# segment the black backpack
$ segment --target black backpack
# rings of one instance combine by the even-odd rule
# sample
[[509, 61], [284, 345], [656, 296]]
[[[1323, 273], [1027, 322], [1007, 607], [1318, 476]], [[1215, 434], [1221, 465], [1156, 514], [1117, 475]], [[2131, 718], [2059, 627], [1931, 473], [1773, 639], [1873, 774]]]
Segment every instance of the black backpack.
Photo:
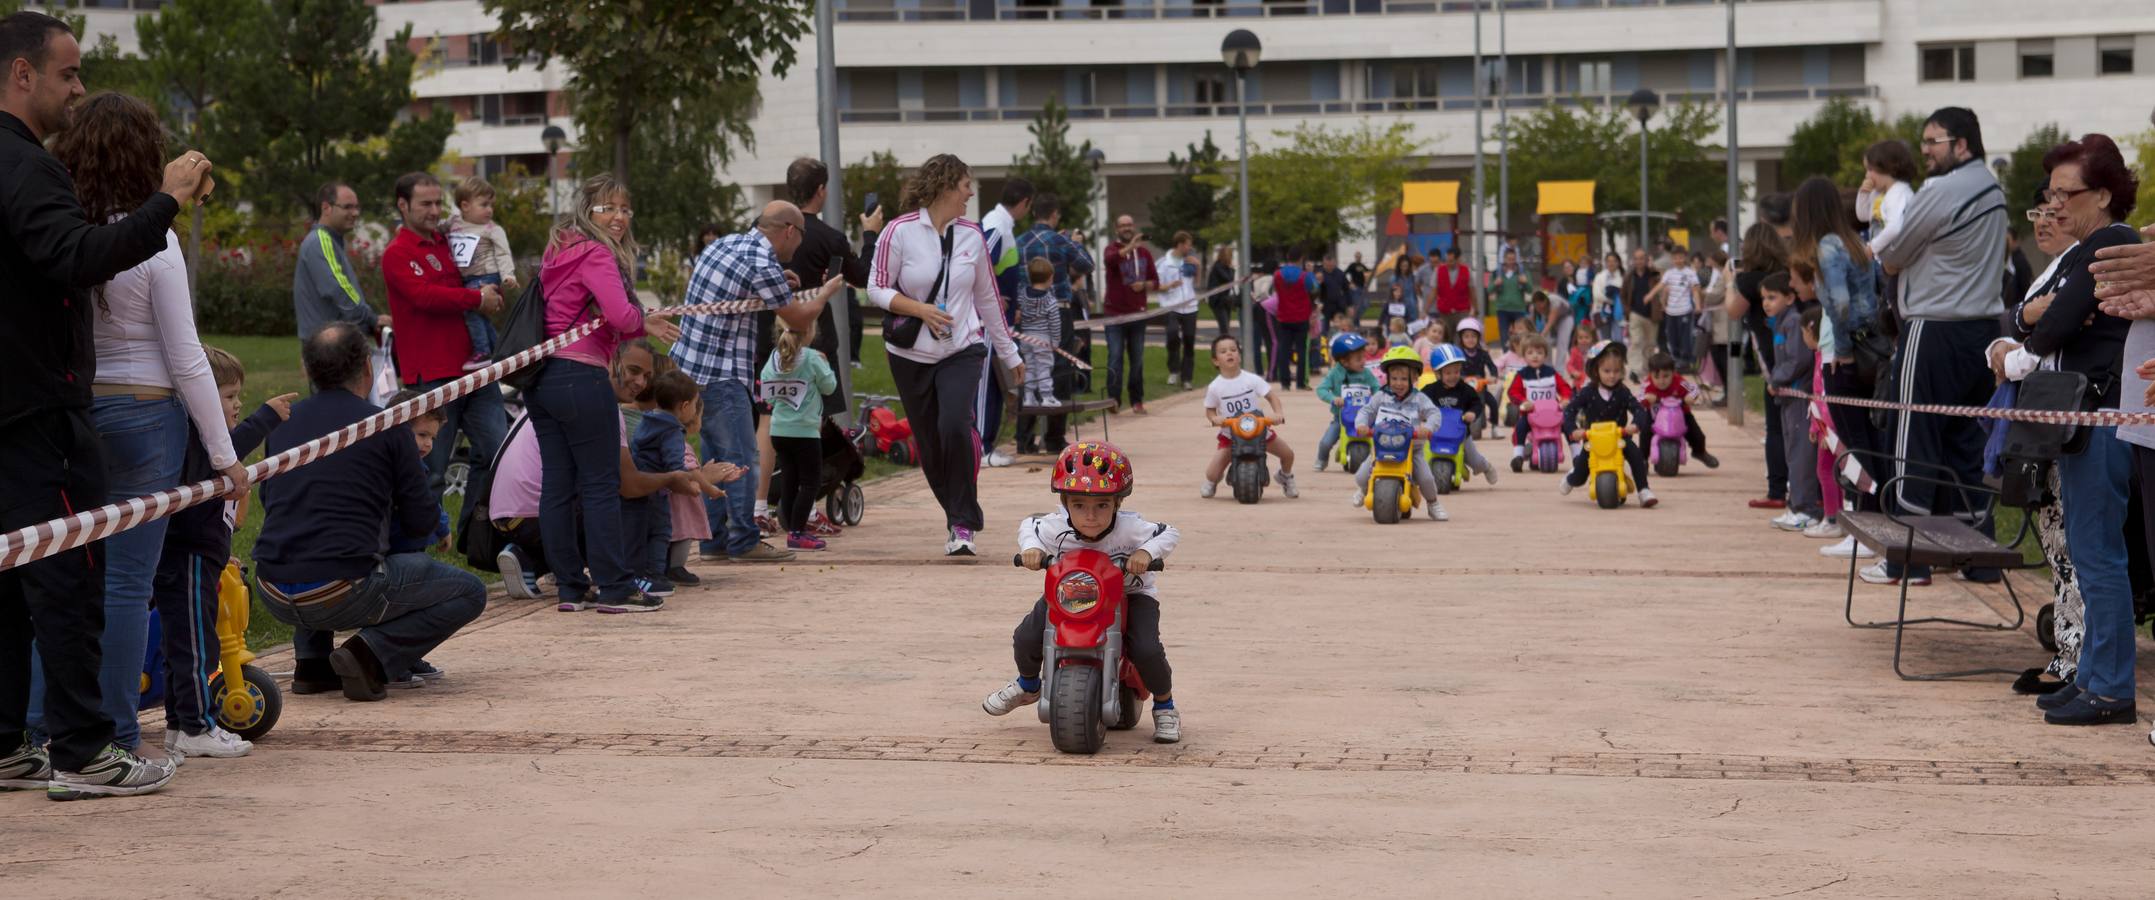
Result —
[[[529, 282], [518, 295], [500, 329], [493, 359], [498, 362], [543, 343], [551, 336], [546, 331], [546, 304], [539, 275], [535, 272]], [[521, 392], [528, 392], [534, 384], [544, 360], [504, 374], [501, 381]]]

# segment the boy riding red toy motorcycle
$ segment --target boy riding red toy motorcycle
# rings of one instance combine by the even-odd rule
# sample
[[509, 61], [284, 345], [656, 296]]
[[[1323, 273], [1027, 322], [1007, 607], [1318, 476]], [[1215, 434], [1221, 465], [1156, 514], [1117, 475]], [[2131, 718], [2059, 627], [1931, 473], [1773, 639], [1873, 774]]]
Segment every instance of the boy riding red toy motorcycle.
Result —
[[[1059, 455], [1051, 472], [1051, 489], [1060, 496], [1064, 511], [1030, 517], [1020, 522], [1018, 564], [1036, 572], [1052, 566], [1048, 593], [1037, 601], [1012, 634], [1018, 678], [983, 700], [983, 710], [996, 717], [1041, 700], [1043, 664], [1053, 658], [1046, 688], [1057, 709], [1041, 708], [1043, 722], [1051, 720], [1058, 747], [1069, 752], [1096, 752], [1104, 735], [1106, 712], [1113, 709], [1116, 727], [1132, 727], [1146, 692], [1153, 694], [1154, 742], [1171, 744], [1180, 740], [1180, 721], [1171, 692], [1172, 674], [1160, 639], [1156, 568], [1180, 541], [1175, 527], [1151, 522], [1121, 506], [1134, 487], [1134, 470], [1127, 456], [1111, 443], [1088, 441], [1071, 445]], [[1139, 682], [1131, 685], [1121, 672], [1126, 658]], [[1120, 584], [1100, 584], [1100, 575], [1123, 578]], [[1119, 573], [1105, 566], [1102, 555], [1121, 565]], [[1058, 690], [1057, 680], [1072, 688], [1091, 686], [1092, 690]], [[1071, 741], [1063, 740], [1066, 729], [1075, 732]]]

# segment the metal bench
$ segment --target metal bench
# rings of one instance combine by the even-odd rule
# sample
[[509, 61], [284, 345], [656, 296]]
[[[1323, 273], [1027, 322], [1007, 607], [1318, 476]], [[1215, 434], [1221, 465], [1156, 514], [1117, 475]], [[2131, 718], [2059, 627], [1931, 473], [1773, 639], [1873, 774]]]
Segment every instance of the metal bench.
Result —
[[[2034, 568], [2024, 560], [2020, 547], [2032, 534], [2032, 515], [2026, 516], [2012, 542], [2001, 543], [1978, 528], [1990, 519], [1990, 504], [1971, 502], [1981, 498], [1996, 498], [1999, 492], [1986, 486], [1965, 484], [1948, 471], [1944, 479], [1904, 472], [1880, 484], [1879, 496], [1891, 496], [1894, 488], [1903, 482], [1919, 482], [1962, 492], [1964, 507], [1976, 511], [1972, 521], [1953, 515], [1906, 515], [1882, 512], [1842, 512], [1837, 518], [1844, 532], [1888, 562], [1904, 567], [1912, 565], [1944, 569], [1994, 568], [2004, 570]], [[1940, 616], [1908, 617], [1908, 583], [1901, 580], [1897, 616], [1887, 621], [1859, 622], [1853, 618], [1853, 599], [1861, 557], [1851, 554], [1844, 618], [1851, 626], [1861, 628], [1891, 628], [1895, 629], [1894, 672], [1904, 680], [1940, 680], [1990, 674], [2019, 674], [2020, 669], [1986, 668], [1911, 675], [1901, 668], [1905, 630], [1908, 625], [1940, 624], [1994, 631], [2017, 631], [2028, 617], [2009, 576], [2002, 582], [2016, 612], [2012, 622], [1979, 622]], [[1908, 462], [1877, 454], [1867, 454], [1887, 462]], [[1940, 467], [1911, 463], [1933, 469]]]

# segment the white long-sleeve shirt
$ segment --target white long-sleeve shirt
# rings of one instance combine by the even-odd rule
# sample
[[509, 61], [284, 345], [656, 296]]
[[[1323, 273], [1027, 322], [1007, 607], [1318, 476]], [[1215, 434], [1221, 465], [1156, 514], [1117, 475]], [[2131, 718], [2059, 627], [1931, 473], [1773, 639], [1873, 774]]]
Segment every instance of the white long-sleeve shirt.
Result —
[[175, 233], [167, 231], [165, 249], [140, 265], [121, 273], [94, 293], [93, 338], [97, 357], [96, 384], [172, 388], [189, 414], [214, 467], [222, 469], [236, 462], [216, 385], [194, 324], [185, 260]]
[[[1025, 518], [1018, 525], [1018, 543], [1020, 551], [1039, 549], [1052, 557], [1078, 549], [1091, 549], [1122, 558], [1142, 549], [1155, 559], [1165, 560], [1179, 543], [1179, 531], [1171, 525], [1149, 522], [1137, 513], [1125, 510], [1118, 512], [1112, 529], [1098, 541], [1083, 541], [1070, 525], [1067, 513], [1059, 511]], [[1126, 580], [1126, 591], [1161, 599], [1157, 589], [1158, 573], [1148, 572], [1133, 580]]]
[[939, 274], [945, 272], [942, 238], [923, 211], [914, 211], [891, 221], [879, 237], [866, 292], [872, 304], [889, 312], [893, 299], [902, 296], [938, 307], [953, 318], [947, 335], [940, 338], [925, 326], [911, 348], [886, 346], [887, 353], [918, 363], [932, 364], [957, 353], [986, 338], [1006, 368], [1020, 363], [1019, 351], [1007, 328], [984, 233], [978, 223], [960, 217], [946, 224], [953, 241], [941, 292], [934, 291]]
[[1182, 259], [1171, 253], [1162, 256], [1156, 265], [1159, 305], [1170, 312], [1185, 314], [1195, 314], [1199, 308], [1194, 287], [1184, 272]]
[[1883, 224], [1874, 226], [1873, 233], [1866, 242], [1874, 256], [1892, 243], [1900, 233], [1906, 206], [1914, 195], [1913, 189], [1905, 182], [1895, 180], [1880, 199], [1873, 191], [1859, 190], [1856, 206], [1859, 221], [1871, 225], [1875, 217], [1883, 219]]

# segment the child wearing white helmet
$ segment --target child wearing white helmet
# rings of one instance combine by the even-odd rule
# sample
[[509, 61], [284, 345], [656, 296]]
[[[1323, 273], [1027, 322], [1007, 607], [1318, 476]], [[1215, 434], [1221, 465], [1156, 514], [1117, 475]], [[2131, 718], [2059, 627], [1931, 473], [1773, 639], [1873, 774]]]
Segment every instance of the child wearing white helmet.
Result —
[[1476, 384], [1483, 403], [1485, 421], [1499, 410], [1494, 395], [1488, 387], [1496, 383], [1498, 372], [1493, 358], [1484, 346], [1481, 319], [1470, 315], [1460, 319], [1456, 326], [1457, 343], [1464, 357], [1462, 378]]

